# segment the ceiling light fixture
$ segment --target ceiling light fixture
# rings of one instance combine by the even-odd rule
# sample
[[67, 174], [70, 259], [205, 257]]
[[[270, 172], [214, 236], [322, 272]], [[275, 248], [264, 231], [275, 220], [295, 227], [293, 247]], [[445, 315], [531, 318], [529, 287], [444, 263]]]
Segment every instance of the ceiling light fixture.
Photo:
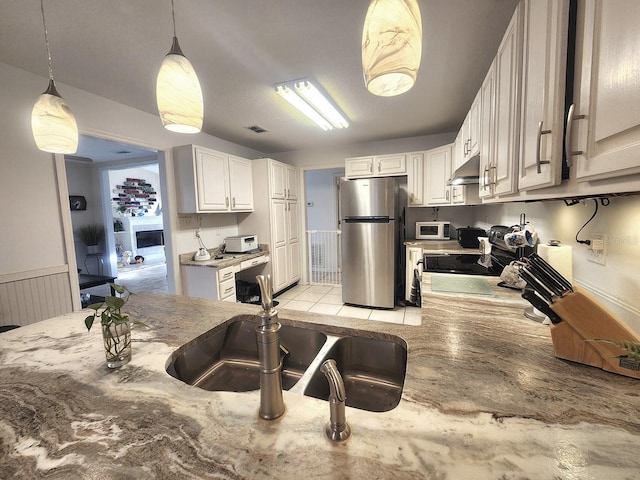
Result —
[[368, 9], [364, 25], [362, 39], [362, 61], [365, 84], [370, 93], [380, 96], [394, 96], [404, 93], [414, 86], [421, 60], [422, 42], [422, 24], [420, 10], [416, 0], [372, 0]]
[[53, 76], [52, 63], [43, 4], [43, 0], [41, 0], [41, 10], [43, 19], [45, 43], [47, 52], [49, 76], [49, 82], [47, 90], [39, 96], [33, 107], [31, 116], [32, 134], [39, 150], [54, 153], [72, 154], [77, 151], [78, 141], [78, 130], [76, 121], [71, 110], [64, 99], [60, 96], [55, 87]]
[[203, 99], [201, 87], [197, 76], [191, 63], [184, 55], [179, 45], [176, 34], [174, 0], [171, 0], [173, 25], [173, 43], [170, 51], [164, 58], [157, 77], [156, 92], [156, 97], [159, 114], [163, 125], [168, 130], [181, 133], [197, 133], [201, 131], [203, 120]]
[[324, 130], [329, 130], [346, 128], [350, 125], [347, 120], [327, 98], [316, 85], [307, 79], [302, 79], [274, 85], [276, 92]]

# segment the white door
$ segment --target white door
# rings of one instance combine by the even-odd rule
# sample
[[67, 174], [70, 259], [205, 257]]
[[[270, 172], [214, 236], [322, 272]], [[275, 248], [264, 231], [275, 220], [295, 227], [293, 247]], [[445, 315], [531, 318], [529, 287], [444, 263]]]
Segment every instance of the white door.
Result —
[[495, 162], [492, 182], [494, 182], [494, 194], [498, 195], [514, 193], [516, 189], [516, 171], [518, 163], [519, 111], [519, 95], [522, 27], [521, 22], [521, 6], [518, 5], [500, 45], [496, 57], [496, 79], [494, 137], [494, 154]]
[[564, 116], [569, 7], [568, 2], [553, 0], [525, 0], [524, 5], [524, 27], [522, 77], [522, 93], [520, 131], [520, 156], [518, 190], [523, 190], [557, 185], [561, 183], [564, 127]]
[[450, 187], [446, 184], [451, 175], [451, 159], [452, 145], [446, 146], [430, 150], [425, 153], [425, 195], [427, 204], [446, 204], [450, 203]]
[[640, 42], [640, 29], [638, 23], [640, 16], [640, 2], [636, 0], [609, 0], [603, 1], [585, 0], [579, 4], [579, 19], [583, 18], [584, 36], [577, 39], [576, 87], [576, 115], [586, 115], [586, 120], [576, 120], [573, 132], [573, 150], [583, 151], [582, 155], [572, 156], [578, 180], [588, 181], [640, 172]]
[[407, 181], [408, 197], [408, 206], [420, 206], [424, 205], [424, 154], [420, 152], [409, 154], [408, 163]]
[[221, 153], [204, 149], [196, 149], [196, 168], [198, 208], [203, 211], [224, 211], [228, 210], [230, 203], [228, 182], [227, 156]]
[[252, 170], [251, 161], [239, 157], [229, 156], [229, 178], [231, 201], [231, 210], [240, 211], [253, 211], [253, 206]]
[[286, 165], [282, 163], [273, 160], [269, 160], [269, 172], [270, 188], [271, 198], [282, 199], [286, 198]]
[[287, 165], [286, 168], [286, 199], [293, 200], [298, 198], [298, 169], [294, 167]]

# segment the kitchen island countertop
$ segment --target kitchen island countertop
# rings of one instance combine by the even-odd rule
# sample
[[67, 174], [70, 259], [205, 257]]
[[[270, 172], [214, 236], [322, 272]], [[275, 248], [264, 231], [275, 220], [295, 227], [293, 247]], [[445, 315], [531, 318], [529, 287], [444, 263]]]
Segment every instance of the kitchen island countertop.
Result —
[[354, 433], [345, 444], [333, 444], [324, 437], [324, 425], [330, 416], [328, 402], [285, 391], [286, 415], [273, 422], [258, 418], [259, 392], [209, 392], [184, 384], [165, 373], [168, 358], [176, 348], [235, 315], [257, 313], [255, 306], [144, 292], [132, 298], [126, 308], [132, 317], [151, 326], [133, 329], [133, 360], [119, 370], [106, 369], [99, 327], [87, 333], [82, 320], [88, 311], [72, 313], [0, 334], [0, 476], [8, 478], [301, 478], [426, 478], [475, 479], [640, 478], [640, 383], [636, 380], [554, 358], [548, 327], [524, 318], [522, 300], [488, 302], [471, 296], [429, 295], [420, 327], [281, 310], [281, 323], [309, 322], [311, 327], [336, 332], [355, 328], [370, 336], [398, 335], [407, 342], [408, 362], [404, 391], [398, 408], [382, 414], [347, 408], [345, 413]]

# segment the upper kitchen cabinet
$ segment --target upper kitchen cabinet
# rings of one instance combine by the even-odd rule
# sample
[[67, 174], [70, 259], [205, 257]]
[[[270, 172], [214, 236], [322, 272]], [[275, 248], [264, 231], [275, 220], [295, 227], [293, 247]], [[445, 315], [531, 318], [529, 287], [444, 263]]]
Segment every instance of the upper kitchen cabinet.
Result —
[[408, 196], [407, 203], [409, 207], [425, 206], [424, 195], [424, 152], [416, 152], [408, 154], [407, 184]]
[[522, 52], [522, 18], [523, 8], [522, 3], [517, 6], [500, 45], [495, 60], [495, 85], [492, 151], [490, 163], [488, 168], [491, 187], [494, 195], [512, 194], [517, 191], [517, 164], [519, 141], [520, 88], [520, 79]]
[[611, 178], [640, 172], [640, 29], [637, 24], [640, 17], [640, 3], [636, 0], [582, 0], [578, 5], [576, 53], [573, 121], [568, 121], [568, 135], [572, 152], [568, 157], [573, 165], [576, 179], [580, 182]]
[[518, 175], [518, 191], [558, 185], [562, 182], [562, 164], [564, 132], [565, 92], [567, 55], [569, 0], [523, 0], [520, 7], [523, 11], [522, 84], [520, 107], [520, 149]]
[[484, 80], [480, 89], [481, 97], [481, 137], [480, 141], [481, 147], [479, 161], [479, 183], [478, 194], [481, 199], [493, 196], [493, 183], [490, 176], [493, 172], [494, 161], [493, 152], [494, 148], [493, 143], [495, 135], [494, 133], [495, 103], [495, 59], [494, 59]]
[[288, 199], [290, 200], [298, 198], [298, 169], [292, 166], [268, 158], [269, 167], [270, 189], [271, 198], [280, 199]]
[[345, 176], [348, 178], [354, 178], [375, 177], [407, 175], [407, 154], [394, 154], [375, 156], [346, 158], [345, 163]]
[[425, 201], [426, 205], [447, 205], [451, 203], [451, 188], [446, 184], [451, 177], [452, 157], [452, 151], [453, 143], [442, 147], [429, 150], [425, 152], [424, 176], [425, 196]]
[[480, 128], [481, 130], [480, 117], [481, 94], [478, 92], [465, 119], [461, 130], [462, 132], [462, 144], [463, 162], [468, 160], [480, 154]]
[[251, 161], [195, 145], [186, 145], [173, 148], [173, 160], [176, 179], [176, 189], [179, 213], [201, 213], [242, 212], [253, 211], [253, 197], [251, 183]]

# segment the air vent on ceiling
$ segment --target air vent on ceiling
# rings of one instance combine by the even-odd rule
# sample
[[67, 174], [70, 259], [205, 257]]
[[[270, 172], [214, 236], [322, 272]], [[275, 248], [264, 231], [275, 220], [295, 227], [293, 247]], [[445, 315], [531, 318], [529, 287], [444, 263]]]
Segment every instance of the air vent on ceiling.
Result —
[[267, 132], [267, 130], [257, 125], [251, 125], [253, 126], [244, 127], [256, 133], [263, 133]]

